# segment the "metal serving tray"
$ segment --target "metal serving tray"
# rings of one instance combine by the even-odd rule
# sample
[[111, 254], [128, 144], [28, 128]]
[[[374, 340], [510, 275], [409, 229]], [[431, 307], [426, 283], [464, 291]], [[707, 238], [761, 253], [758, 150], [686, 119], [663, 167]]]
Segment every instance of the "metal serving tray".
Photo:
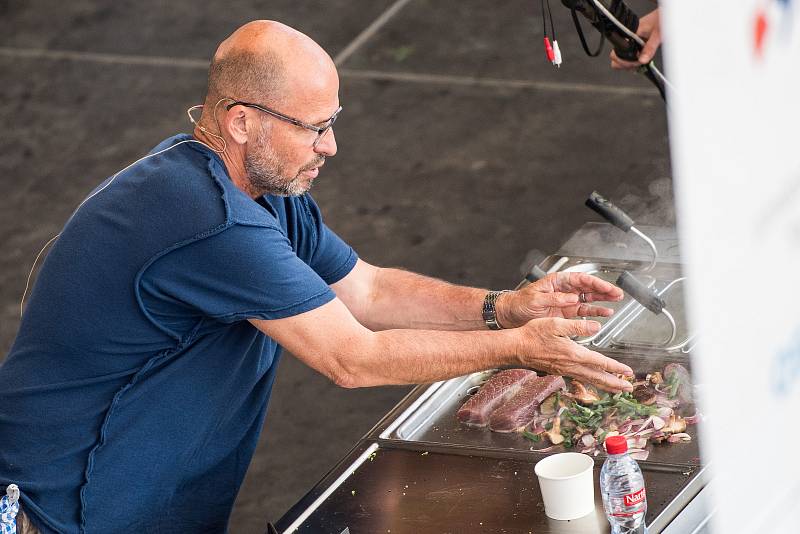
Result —
[[[494, 456], [502, 456], [507, 452], [535, 454], [540, 449], [548, 446], [543, 443], [533, 443], [518, 433], [493, 433], [487, 428], [474, 428], [460, 423], [456, 417], [456, 412], [472, 393], [496, 371], [484, 371], [434, 384], [420, 397], [421, 401], [411, 406], [390, 423], [379, 437], [384, 440], [414, 444], [419, 448], [432, 447], [436, 450], [451, 450], [462, 449], [477, 455], [489, 453]], [[689, 425], [686, 430], [692, 437], [692, 441], [688, 443], [649, 445], [650, 453], [646, 463], [676, 466], [691, 467], [700, 465], [700, 458], [696, 425]], [[638, 376], [651, 372], [662, 370], [665, 364], [673, 361], [688, 366], [685, 356], [664, 360], [645, 353], [636, 355], [609, 352], [608, 355], [630, 365]], [[562, 452], [562, 446], [548, 452]]]

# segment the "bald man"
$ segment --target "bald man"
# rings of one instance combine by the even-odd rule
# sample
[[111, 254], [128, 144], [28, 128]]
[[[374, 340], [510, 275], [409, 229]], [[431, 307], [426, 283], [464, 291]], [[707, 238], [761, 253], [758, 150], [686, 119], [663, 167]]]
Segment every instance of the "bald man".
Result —
[[364, 261], [323, 223], [320, 210], [307, 192], [337, 148], [333, 125], [341, 110], [338, 78], [332, 59], [307, 36], [276, 22], [258, 21], [243, 26], [221, 44], [211, 63], [207, 96], [193, 135], [178, 135], [162, 142], [147, 156], [106, 180], [72, 215], [42, 267], [12, 349], [0, 372], [0, 485], [19, 484], [23, 514], [42, 533], [177, 532], [222, 532], [259, 437], [282, 346], [342, 387], [426, 383], [502, 366], [520, 366], [583, 378], [611, 391], [631, 388], [614, 374], [632, 372], [628, 367], [573, 343], [568, 337], [596, 333], [598, 323], [568, 318], [612, 313], [590, 302], [621, 299], [620, 289], [583, 273], [552, 275], [520, 291], [503, 293], [456, 286], [408, 272], [372, 266]]

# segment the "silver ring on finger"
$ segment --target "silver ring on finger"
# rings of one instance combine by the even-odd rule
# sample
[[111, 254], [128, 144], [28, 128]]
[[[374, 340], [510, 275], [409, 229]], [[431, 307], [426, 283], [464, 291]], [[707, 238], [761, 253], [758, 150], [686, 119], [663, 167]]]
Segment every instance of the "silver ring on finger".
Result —
[[586, 293], [585, 292], [581, 292], [579, 296], [579, 301], [582, 303], [587, 303]]

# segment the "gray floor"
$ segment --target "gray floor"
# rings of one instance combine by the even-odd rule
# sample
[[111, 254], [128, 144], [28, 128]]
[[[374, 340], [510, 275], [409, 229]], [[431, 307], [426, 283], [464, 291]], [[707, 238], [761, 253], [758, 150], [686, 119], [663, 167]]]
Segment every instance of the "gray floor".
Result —
[[[3, 90], [0, 118], [5, 126], [0, 142], [0, 358], [6, 355], [18, 326], [19, 302], [31, 264], [42, 245], [58, 231], [76, 205], [98, 183], [172, 133], [189, 130], [184, 109], [202, 100], [207, 62], [217, 43], [243, 22], [256, 18], [279, 19], [311, 35], [337, 59], [342, 73], [341, 99], [345, 110], [336, 127], [339, 155], [328, 163], [313, 192], [331, 226], [371, 263], [407, 268], [455, 282], [491, 288], [511, 287], [519, 280], [521, 263], [533, 248], [550, 253], [586, 220], [597, 220], [582, 204], [593, 188], [606, 194], [644, 223], [674, 224], [665, 106], [646, 81], [632, 74], [610, 71], [606, 58], [590, 59], [581, 51], [567, 11], [555, 0], [551, 3], [565, 62], [557, 71], [542, 58], [540, 3], [527, 1], [425, 0], [218, 2], [0, 0], [0, 68]], [[262, 439], [230, 521], [232, 533], [260, 532], [309, 490], [410, 388], [404, 387], [341, 390], [288, 355], [283, 359]], [[649, 2], [630, 2], [643, 14]]]

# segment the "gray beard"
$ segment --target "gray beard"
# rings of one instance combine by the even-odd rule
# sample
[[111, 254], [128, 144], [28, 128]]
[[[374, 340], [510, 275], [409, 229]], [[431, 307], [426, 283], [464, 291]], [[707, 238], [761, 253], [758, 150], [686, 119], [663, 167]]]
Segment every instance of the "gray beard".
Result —
[[292, 178], [285, 177], [285, 169], [273, 154], [265, 154], [260, 145], [255, 154], [251, 151], [245, 159], [245, 167], [251, 192], [255, 196], [270, 194], [280, 196], [299, 196], [310, 190], [311, 184], [306, 185], [302, 184], [299, 174]]
[[286, 177], [286, 172], [283, 165], [273, 151], [268, 149], [267, 137], [266, 132], [262, 128], [255, 140], [255, 150], [249, 151], [245, 158], [244, 165], [247, 174], [251, 196], [255, 197], [270, 194], [278, 196], [299, 196], [307, 192], [313, 183], [303, 184], [300, 175], [303, 171], [312, 169], [325, 162], [325, 156], [318, 156], [315, 160], [301, 168], [299, 172], [292, 178]]

